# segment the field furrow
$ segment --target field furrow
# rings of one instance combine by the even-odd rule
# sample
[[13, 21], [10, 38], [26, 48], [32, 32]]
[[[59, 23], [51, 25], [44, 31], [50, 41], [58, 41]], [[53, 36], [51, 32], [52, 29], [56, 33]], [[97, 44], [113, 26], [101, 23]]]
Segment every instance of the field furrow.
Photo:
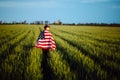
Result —
[[[65, 41], [67, 41], [67, 42], [81, 51], [82, 51], [83, 54], [87, 56], [88, 56], [95, 61], [95, 63], [100, 65], [101, 67], [102, 68], [108, 72], [109, 73], [109, 77], [111, 77], [111, 75], [114, 79], [114, 76], [118, 76], [116, 77], [119, 78], [119, 73], [120, 71], [119, 64], [118, 64], [110, 60], [107, 60], [106, 56], [105, 59], [103, 56], [99, 56], [95, 54], [92, 54], [94, 53], [89, 50], [91, 49], [95, 46], [91, 46], [91, 44], [88, 46], [85, 45], [79, 46], [81, 44], [78, 45], [79, 42], [76, 42], [74, 37], [72, 37], [72, 34], [71, 37], [73, 38], [67, 38], [69, 37], [65, 36], [62, 35], [66, 33], [62, 33], [54, 32], [53, 31], [54, 35], [58, 36]], [[119, 56], [118, 59], [116, 60], [119, 60]], [[112, 62], [112, 65], [110, 65], [111, 63]]]
[[[79, 36], [75, 36], [67, 33], [63, 33], [56, 30], [55, 31], [57, 32], [55, 32], [57, 36], [58, 36], [64, 39], [65, 40], [66, 40], [71, 44], [79, 49], [85, 53], [91, 52], [91, 54], [92, 54], [99, 57], [104, 58], [106, 61], [106, 59], [111, 61], [111, 60], [117, 63], [119, 63], [120, 62], [119, 55], [120, 57], [119, 51], [120, 53], [119, 48], [120, 46], [115, 47], [114, 45], [110, 46], [113, 48], [109, 48], [109, 45], [104, 45], [104, 44], [100, 42], [95, 42], [93, 39], [92, 41], [88, 39], [84, 38], [84, 39], [79, 38]], [[96, 46], [98, 45], [101, 44], [103, 45], [100, 47]], [[89, 48], [89, 50], [85, 50], [88, 48]]]
[[[98, 80], [102, 78], [103, 79], [107, 78], [107, 76], [106, 72], [101, 69], [100, 66], [95, 64], [94, 61], [87, 56], [86, 56], [83, 54], [76, 48], [68, 43], [67, 42], [67, 41], [61, 39], [54, 35], [57, 43], [57, 48], [61, 51], [62, 51], [63, 56], [64, 54], [65, 61], [66, 59], [69, 64], [72, 70], [74, 70], [78, 73], [76, 74], [80, 74], [78, 76], [78, 80], [81, 79], [85, 79], [86, 77], [86, 80], [92, 80], [94, 75], [94, 79], [98, 79]], [[97, 74], [94, 74], [95, 71]]]
[[65, 80], [73, 80], [77, 79], [77, 76], [75, 72], [71, 71], [71, 70], [68, 64], [63, 58], [62, 52], [61, 54], [59, 51], [53, 51], [55, 52], [51, 52], [50, 55], [49, 63], [51, 67], [51, 68], [53, 71], [55, 75], [55, 78], [54, 79], [60, 80], [64, 79]]
[[7, 55], [11, 54], [16, 46], [20, 44], [19, 43], [25, 39], [27, 35], [30, 31], [27, 31], [23, 34], [22, 34], [14, 39], [10, 41], [8, 41], [8, 43], [2, 45], [1, 49], [0, 58], [1, 58], [0, 62], [4, 60], [7, 56]]

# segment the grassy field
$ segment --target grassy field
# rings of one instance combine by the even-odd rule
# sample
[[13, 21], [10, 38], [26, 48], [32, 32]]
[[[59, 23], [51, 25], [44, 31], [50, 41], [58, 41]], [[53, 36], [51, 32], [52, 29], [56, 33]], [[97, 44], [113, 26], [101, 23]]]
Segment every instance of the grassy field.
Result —
[[47, 72], [44, 71], [44, 66], [43, 68], [44, 63], [42, 64], [43, 59], [43, 55], [41, 49], [38, 49], [34, 47], [35, 44], [39, 34], [43, 29], [43, 25], [0, 25], [0, 79], [3, 80], [45, 80], [47, 77], [47, 80], [119, 80], [120, 78], [119, 73], [120, 75], [120, 28], [118, 27], [109, 27], [81, 26], [67, 26], [51, 25], [50, 33], [51, 32], [52, 33], [56, 43], [57, 47], [56, 51], [51, 51], [48, 60]]

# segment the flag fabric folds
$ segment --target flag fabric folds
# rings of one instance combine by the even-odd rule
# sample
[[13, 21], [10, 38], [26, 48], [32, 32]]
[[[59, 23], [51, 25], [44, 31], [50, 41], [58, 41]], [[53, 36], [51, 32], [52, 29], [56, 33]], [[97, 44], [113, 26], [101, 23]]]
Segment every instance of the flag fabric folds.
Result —
[[55, 50], [56, 47], [54, 39], [52, 35], [49, 31], [45, 30], [43, 30], [40, 34], [37, 41], [35, 46], [38, 48], [44, 49], [48, 49]]

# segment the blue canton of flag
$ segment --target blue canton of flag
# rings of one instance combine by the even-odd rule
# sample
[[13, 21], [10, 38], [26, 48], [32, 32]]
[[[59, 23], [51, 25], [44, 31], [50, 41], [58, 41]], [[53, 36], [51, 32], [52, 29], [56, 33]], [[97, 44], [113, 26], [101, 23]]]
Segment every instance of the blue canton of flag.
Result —
[[44, 32], [45, 31], [42, 31], [39, 36], [38, 39], [38, 40], [41, 39], [45, 39]]

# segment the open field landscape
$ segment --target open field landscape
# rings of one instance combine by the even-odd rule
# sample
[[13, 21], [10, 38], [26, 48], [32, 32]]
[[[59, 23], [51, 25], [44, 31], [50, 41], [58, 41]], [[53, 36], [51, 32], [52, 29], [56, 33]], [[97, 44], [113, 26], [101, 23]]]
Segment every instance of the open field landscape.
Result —
[[39, 34], [43, 29], [43, 25], [0, 25], [0, 79], [3, 80], [43, 80], [47, 77], [48, 80], [120, 80], [120, 27], [109, 27], [89, 26], [71, 26], [55, 25], [51, 25], [50, 32], [52, 33], [56, 43], [56, 47], [57, 47], [55, 51], [51, 51], [48, 60], [47, 68], [48, 70], [46, 73], [44, 70], [44, 66], [43, 68], [44, 62], [42, 65], [43, 57], [42, 50], [34, 47]]

